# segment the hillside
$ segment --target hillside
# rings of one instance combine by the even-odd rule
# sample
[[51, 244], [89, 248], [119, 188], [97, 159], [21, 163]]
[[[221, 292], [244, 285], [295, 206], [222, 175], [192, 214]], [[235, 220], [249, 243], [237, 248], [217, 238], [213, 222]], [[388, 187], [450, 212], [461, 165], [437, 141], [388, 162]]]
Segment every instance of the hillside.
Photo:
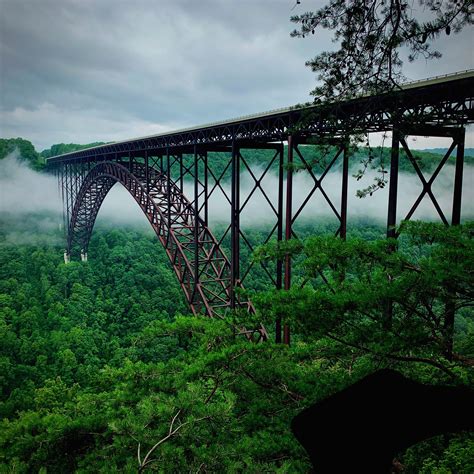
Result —
[[18, 159], [27, 162], [33, 169], [40, 170], [44, 168], [45, 164], [44, 158], [35, 150], [35, 148], [31, 142], [22, 138], [9, 138], [11, 139], [0, 138], [0, 159], [3, 159], [7, 156], [15, 152], [18, 152]]
[[51, 148], [41, 151], [40, 155], [45, 159], [50, 157], [72, 152], [104, 144], [106, 142], [93, 142], [95, 143], [83, 144], [75, 144], [71, 143], [67, 144], [61, 143], [52, 145]]
[[[22, 138], [13, 138], [11, 139], [0, 139], [0, 160], [17, 149], [21, 159], [31, 164], [33, 168], [38, 170], [43, 169], [47, 158], [104, 144], [106, 142], [96, 142], [87, 144], [63, 143], [55, 144], [39, 153], [30, 141]], [[378, 170], [382, 168], [389, 169], [390, 147], [368, 149], [362, 146], [354, 154], [351, 159], [351, 172], [355, 172], [367, 162], [368, 169]], [[337, 151], [333, 149], [328, 150], [312, 146], [300, 146], [300, 150], [307, 161], [316, 172], [321, 172], [330, 160], [330, 157]], [[434, 148], [433, 149], [413, 150], [412, 152], [421, 170], [428, 174], [434, 171], [440, 160], [440, 155], [445, 153], [448, 149]], [[267, 161], [272, 152], [265, 150], [246, 150], [242, 152], [245, 160], [251, 168], [260, 166], [263, 162]], [[224, 177], [230, 177], [230, 168], [225, 173], [226, 160], [210, 159], [209, 165], [217, 176], [224, 172]], [[400, 155], [400, 171], [412, 174], [415, 170], [402, 149]], [[465, 148], [465, 164], [474, 163], [474, 148]], [[340, 169], [342, 165], [339, 160], [334, 166], [334, 170]], [[188, 155], [184, 159], [191, 165], [192, 157]], [[276, 159], [271, 168], [276, 171], [278, 165]], [[454, 155], [447, 161], [454, 164]], [[295, 161], [298, 166], [298, 161], [296, 157]], [[220, 154], [214, 154], [217, 158]], [[371, 159], [367, 160], [370, 155]]]
[[[428, 149], [424, 149], [419, 151], [435, 154], [439, 154], [443, 155], [449, 150], [446, 148], [432, 148]], [[466, 157], [474, 157], [474, 148], [465, 148], [464, 153]]]

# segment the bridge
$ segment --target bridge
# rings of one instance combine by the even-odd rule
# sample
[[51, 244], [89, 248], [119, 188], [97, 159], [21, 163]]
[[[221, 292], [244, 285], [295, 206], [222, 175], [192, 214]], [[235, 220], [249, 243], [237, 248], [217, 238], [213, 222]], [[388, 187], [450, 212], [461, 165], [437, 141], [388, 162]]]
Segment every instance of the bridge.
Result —
[[[348, 139], [353, 134], [392, 131], [387, 215], [387, 237], [396, 237], [398, 185], [400, 149], [404, 150], [421, 182], [422, 192], [403, 219], [410, 219], [424, 197], [428, 196], [445, 225], [460, 224], [464, 156], [465, 126], [474, 122], [474, 70], [405, 84], [399, 89], [379, 95], [368, 95], [337, 103], [292, 107], [176, 131], [111, 143], [49, 158], [46, 164], [56, 173], [64, 205], [64, 222], [67, 240], [65, 260], [81, 257], [85, 261], [94, 224], [101, 205], [111, 188], [118, 182], [129, 191], [144, 213], [166, 252], [192, 312], [213, 317], [225, 317], [227, 311], [240, 308], [253, 313], [253, 305], [240, 289], [244, 286], [254, 263], [242, 257], [243, 253], [252, 251], [253, 247], [241, 223], [242, 214], [256, 196], [264, 200], [273, 223], [262, 243], [272, 240], [289, 240], [296, 236], [295, 225], [316, 191], [320, 192], [337, 221], [336, 235], [345, 240], [347, 233], [349, 165]], [[452, 143], [429, 180], [425, 178], [407, 143], [407, 136], [448, 137]], [[444, 215], [432, 188], [433, 184], [454, 150], [456, 154], [451, 216]], [[276, 289], [289, 289], [291, 285], [291, 258], [287, 257], [276, 262], [273, 269], [262, 263], [262, 272]], [[211, 230], [214, 210], [210, 202], [218, 194], [229, 207], [228, 220], [219, 237]], [[318, 176], [306, 153], [316, 143], [330, 144], [333, 153]], [[302, 202], [295, 203], [293, 184], [296, 166], [305, 168], [313, 184]], [[340, 203], [334, 204], [325, 189], [324, 177], [337, 165], [341, 168]], [[262, 150], [262, 162], [257, 170], [248, 164], [247, 150]], [[278, 176], [273, 199], [262, 183], [274, 169]], [[276, 320], [276, 342], [289, 342], [289, 329]], [[241, 180], [245, 172], [251, 188], [243, 197]], [[225, 242], [230, 249], [227, 256], [223, 249]], [[266, 337], [263, 328], [259, 335]]]

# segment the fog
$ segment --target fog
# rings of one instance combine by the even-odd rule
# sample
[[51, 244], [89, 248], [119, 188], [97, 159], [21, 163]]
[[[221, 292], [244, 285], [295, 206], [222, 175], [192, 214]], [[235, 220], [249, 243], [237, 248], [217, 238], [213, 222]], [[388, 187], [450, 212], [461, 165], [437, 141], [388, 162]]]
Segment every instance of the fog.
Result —
[[[388, 186], [375, 192], [372, 196], [361, 198], [356, 196], [357, 190], [365, 188], [374, 182], [377, 173], [370, 171], [358, 182], [350, 173], [348, 197], [348, 219], [371, 218], [377, 221], [386, 222], [388, 202]], [[264, 225], [275, 222], [275, 215], [259, 188], [253, 193], [249, 201], [245, 203], [255, 184], [249, 173], [242, 173], [240, 202], [243, 207], [241, 215], [241, 225], [252, 226]], [[404, 218], [422, 191], [421, 181], [416, 174], [400, 173], [398, 195], [398, 220]], [[449, 222], [451, 213], [454, 176], [454, 166], [446, 165], [433, 183], [433, 193]], [[316, 189], [298, 217], [298, 221], [328, 217], [336, 217], [320, 190]], [[293, 214], [296, 213], [314, 186], [314, 181], [307, 171], [303, 170], [294, 174], [293, 183]], [[467, 165], [464, 169], [462, 217], [465, 220], [474, 218], [474, 167]], [[222, 191], [217, 189], [211, 196], [209, 206], [210, 223], [228, 222], [230, 218], [230, 206]], [[321, 184], [325, 192], [337, 210], [340, 210], [342, 176], [340, 172], [333, 172], [326, 175]], [[438, 220], [439, 216], [429, 197], [425, 195], [411, 219]], [[278, 195], [278, 180], [276, 175], [268, 174], [261, 180], [261, 187], [276, 209]], [[193, 196], [193, 188], [191, 183], [187, 183], [185, 190], [186, 196]], [[263, 170], [252, 170], [257, 178], [261, 177]], [[230, 184], [222, 186], [230, 198]], [[424, 176], [428, 180], [430, 176]], [[286, 180], [284, 185], [286, 190]]]
[[19, 216], [26, 213], [37, 213], [42, 212], [61, 213], [62, 207], [58, 192], [58, 184], [57, 180], [54, 176], [43, 173], [39, 173], [29, 168], [25, 162], [21, 161], [17, 152], [13, 152], [0, 161], [0, 212], [10, 214], [12, 213]]
[[[35, 221], [35, 229], [40, 232], [58, 228], [62, 223], [62, 206], [58, 191], [58, 183], [54, 176], [31, 170], [14, 152], [0, 162], [0, 212], [4, 223], [15, 219], [23, 225], [29, 224], [25, 220], [34, 221], [33, 214], [43, 215]], [[97, 223], [115, 226], [129, 225], [147, 228], [148, 222], [135, 201], [121, 185], [117, 184], [111, 190], [99, 212]], [[382, 222], [386, 221], [388, 194], [388, 188], [377, 191], [372, 196], [361, 199], [356, 196], [356, 191], [371, 184], [375, 176], [375, 172], [368, 172], [360, 182], [350, 177], [349, 186], [348, 219], [369, 218]], [[249, 173], [243, 172], [241, 176], [241, 225], [247, 227], [255, 227], [271, 225], [277, 221], [275, 215], [259, 188], [254, 192], [248, 202], [244, 204], [254, 186], [254, 182]], [[404, 217], [422, 190], [421, 182], [416, 175], [401, 173], [399, 179], [398, 220]], [[447, 164], [434, 183], [433, 191], [448, 221], [451, 213], [454, 176], [454, 167]], [[298, 218], [298, 222], [311, 219], [316, 223], [318, 218], [335, 217], [322, 195], [317, 189]], [[230, 222], [230, 204], [217, 187], [209, 199], [209, 209], [210, 225]], [[474, 167], [466, 166], [464, 171], [462, 216], [464, 220], [474, 218]], [[303, 201], [314, 186], [314, 182], [307, 171], [302, 170], [294, 174], [293, 191], [293, 213], [296, 213]], [[341, 172], [328, 173], [321, 185], [336, 208], [340, 207]], [[439, 220], [438, 215], [428, 196], [424, 197], [412, 219]], [[277, 176], [269, 173], [261, 180], [261, 186], [276, 208], [278, 184]], [[185, 182], [185, 193], [190, 199], [193, 195], [192, 182]], [[223, 188], [230, 197], [230, 183], [224, 183]], [[263, 170], [252, 169], [259, 179]], [[9, 235], [8, 239], [20, 238]]]
[[[58, 187], [58, 181], [56, 177], [50, 174], [37, 172], [31, 169], [21, 158], [17, 152], [13, 152], [0, 161], [0, 213], [3, 221], [13, 225], [14, 220], [26, 224], [25, 219], [34, 220], [34, 228], [41, 233], [53, 229], [58, 229], [62, 224], [62, 203]], [[117, 184], [108, 195], [99, 213], [99, 219], [113, 225], [132, 224], [130, 225], [144, 224], [148, 222], [136, 203], [125, 189]]]
[[[388, 187], [377, 191], [373, 195], [361, 199], [356, 196], [356, 191], [372, 184], [377, 174], [373, 172], [369, 172], [358, 182], [350, 173], [348, 207], [348, 219], [369, 218], [382, 222], [386, 221], [388, 201]], [[119, 225], [128, 224], [147, 226], [148, 222], [136, 203], [126, 190], [119, 184], [114, 186], [105, 200], [98, 216], [98, 222], [105, 221]], [[257, 227], [271, 225], [277, 219], [270, 206], [259, 189], [255, 190], [247, 203], [245, 203], [255, 184], [249, 173], [242, 172], [240, 180], [241, 184], [240, 203], [243, 207], [241, 215], [241, 225]], [[421, 182], [416, 174], [400, 173], [399, 178], [398, 207], [398, 220], [404, 218], [422, 190]], [[454, 179], [454, 166], [446, 165], [433, 183], [433, 193], [449, 222], [452, 205], [452, 194]], [[219, 188], [215, 188], [209, 199], [209, 215], [210, 225], [230, 222], [230, 204]], [[320, 190], [316, 190], [299, 216], [298, 221], [335, 216], [322, 195]], [[474, 167], [465, 165], [464, 172], [462, 216], [463, 220], [474, 218]], [[314, 182], [308, 172], [302, 170], [294, 174], [293, 183], [293, 212], [296, 212], [313, 187]], [[337, 209], [340, 208], [341, 172], [335, 172], [327, 174], [322, 183], [322, 187]], [[411, 219], [440, 220], [437, 211], [426, 194]], [[278, 193], [278, 180], [276, 175], [268, 173], [261, 181], [262, 188], [276, 209]], [[193, 183], [188, 181], [184, 187], [184, 193], [191, 201], [194, 195]], [[230, 182], [222, 186], [230, 199]], [[260, 178], [264, 170], [252, 169], [256, 177]], [[210, 179], [209, 192], [214, 185]]]

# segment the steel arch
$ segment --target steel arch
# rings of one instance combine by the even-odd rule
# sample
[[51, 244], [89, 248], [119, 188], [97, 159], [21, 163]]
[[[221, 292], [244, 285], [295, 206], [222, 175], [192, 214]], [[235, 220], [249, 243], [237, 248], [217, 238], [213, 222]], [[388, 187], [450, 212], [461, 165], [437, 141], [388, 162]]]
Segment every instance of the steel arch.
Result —
[[[222, 316], [226, 309], [230, 307], [231, 293], [231, 269], [230, 262], [222, 251], [216, 239], [200, 217], [196, 217], [194, 208], [174, 183], [168, 180], [166, 175], [153, 168], [134, 162], [130, 169], [120, 164], [112, 162], [103, 162], [94, 166], [85, 178], [78, 193], [73, 209], [68, 232], [68, 254], [86, 253], [97, 214], [106, 196], [115, 183], [119, 182], [128, 190], [145, 214], [164, 248], [176, 274], [193, 314], [206, 314], [211, 317]], [[252, 305], [248, 300], [240, 299], [237, 305], [253, 312]]]

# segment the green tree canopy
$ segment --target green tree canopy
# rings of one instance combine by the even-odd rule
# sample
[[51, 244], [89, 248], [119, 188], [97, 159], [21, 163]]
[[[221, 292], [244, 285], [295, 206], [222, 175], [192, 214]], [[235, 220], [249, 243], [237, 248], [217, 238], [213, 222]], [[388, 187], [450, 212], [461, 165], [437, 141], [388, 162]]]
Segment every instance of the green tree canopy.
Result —
[[29, 141], [22, 138], [14, 138], [8, 139], [0, 138], [0, 159], [4, 158], [11, 153], [18, 152], [19, 159], [25, 161], [33, 168], [39, 170], [44, 167], [44, 159], [37, 152], [33, 144]]

